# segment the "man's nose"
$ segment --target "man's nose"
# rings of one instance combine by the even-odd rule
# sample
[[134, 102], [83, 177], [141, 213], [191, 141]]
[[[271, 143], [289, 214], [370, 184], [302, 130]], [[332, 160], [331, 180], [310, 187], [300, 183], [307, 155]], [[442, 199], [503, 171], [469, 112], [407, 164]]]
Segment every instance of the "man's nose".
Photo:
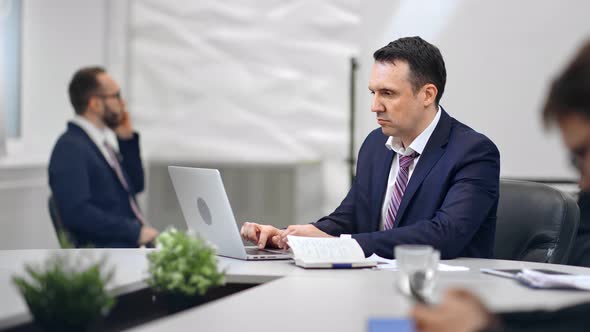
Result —
[[385, 109], [383, 105], [376, 96], [374, 96], [372, 101], [371, 110], [373, 112], [384, 112]]

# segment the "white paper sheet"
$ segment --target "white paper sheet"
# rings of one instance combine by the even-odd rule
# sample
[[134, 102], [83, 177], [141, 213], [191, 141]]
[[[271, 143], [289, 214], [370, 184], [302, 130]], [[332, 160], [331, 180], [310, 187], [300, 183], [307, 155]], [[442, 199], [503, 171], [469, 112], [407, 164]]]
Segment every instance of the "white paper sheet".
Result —
[[573, 288], [585, 290], [590, 290], [590, 276], [586, 275], [560, 275], [548, 274], [528, 269], [524, 269], [516, 275], [516, 279], [529, 286], [536, 288]]
[[[381, 269], [386, 270], [395, 271], [398, 269], [396, 259], [387, 259], [374, 254], [367, 258], [367, 260], [372, 261], [378, 262], [377, 269]], [[469, 271], [469, 268], [465, 266], [458, 266], [439, 263], [438, 267], [438, 271], [452, 272], [465, 271]]]

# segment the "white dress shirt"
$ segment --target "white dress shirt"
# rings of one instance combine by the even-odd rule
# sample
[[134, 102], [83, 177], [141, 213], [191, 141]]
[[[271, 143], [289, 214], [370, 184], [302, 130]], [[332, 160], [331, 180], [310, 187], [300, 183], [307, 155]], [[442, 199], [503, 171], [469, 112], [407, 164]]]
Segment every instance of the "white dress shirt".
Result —
[[82, 116], [77, 115], [70, 121], [77, 125], [84, 130], [84, 131], [91, 139], [101, 152], [107, 161], [112, 165], [112, 161], [110, 156], [104, 145], [105, 142], [111, 146], [115, 152], [119, 151], [118, 141], [115, 133], [111, 129], [107, 127], [101, 128], [96, 127], [94, 124]]
[[[383, 230], [385, 221], [384, 216], [386, 216], [398, 171], [399, 169], [399, 159], [398, 155], [407, 156], [412, 154], [415, 152], [422, 154], [428, 141], [439, 121], [441, 113], [440, 105], [435, 116], [435, 117], [426, 129], [416, 137], [410, 145], [406, 148], [404, 148], [400, 138], [391, 136], [385, 144], [388, 149], [396, 152], [392, 162], [387, 185], [387, 189], [382, 206], [382, 210], [379, 230]], [[409, 167], [408, 184], [420, 157], [419, 156], [413, 160]]]

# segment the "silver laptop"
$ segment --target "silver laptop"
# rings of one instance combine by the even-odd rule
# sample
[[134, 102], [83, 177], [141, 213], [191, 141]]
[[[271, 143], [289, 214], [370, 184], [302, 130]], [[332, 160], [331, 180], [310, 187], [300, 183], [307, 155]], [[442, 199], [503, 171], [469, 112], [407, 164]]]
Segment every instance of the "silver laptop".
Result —
[[259, 249], [255, 247], [245, 247], [242, 241], [221, 177], [220, 172], [216, 169], [209, 169], [169, 166], [168, 170], [183, 214], [188, 228], [196, 232], [216, 246], [218, 255], [247, 260], [267, 260], [290, 259], [291, 255], [286, 250]]

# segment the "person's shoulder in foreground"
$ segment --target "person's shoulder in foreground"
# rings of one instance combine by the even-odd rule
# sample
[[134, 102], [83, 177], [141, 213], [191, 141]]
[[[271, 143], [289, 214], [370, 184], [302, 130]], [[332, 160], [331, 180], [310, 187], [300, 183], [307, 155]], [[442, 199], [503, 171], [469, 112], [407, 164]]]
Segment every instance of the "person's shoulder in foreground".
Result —
[[[477, 297], [467, 290], [449, 290], [439, 305], [431, 307], [419, 305], [414, 308], [411, 313], [419, 331], [426, 332], [435, 331], [439, 332], [452, 331], [478, 332], [483, 331], [497, 332], [538, 331], [565, 331], [580, 332], [589, 330], [590, 322], [590, 302], [582, 303], [552, 311], [521, 311], [494, 313], [485, 307]], [[547, 125], [557, 123], [566, 147], [572, 155], [572, 161], [580, 174], [580, 188], [586, 191], [590, 189], [590, 41], [589, 39], [565, 69], [553, 82], [543, 110], [544, 119]]]

